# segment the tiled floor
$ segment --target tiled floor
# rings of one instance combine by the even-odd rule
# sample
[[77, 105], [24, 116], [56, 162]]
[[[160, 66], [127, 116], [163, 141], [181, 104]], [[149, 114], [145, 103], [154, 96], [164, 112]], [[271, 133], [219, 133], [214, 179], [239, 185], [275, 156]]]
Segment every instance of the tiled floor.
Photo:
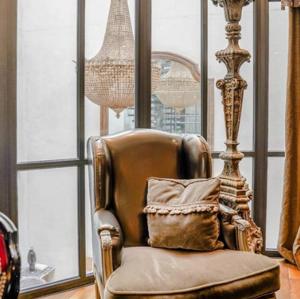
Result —
[[[295, 266], [282, 262], [281, 265], [281, 290], [277, 294], [277, 299], [300, 299], [300, 271], [297, 270]], [[48, 297], [42, 297], [45, 299], [94, 299], [95, 297], [94, 290], [94, 286], [88, 286], [80, 289], [71, 291], [66, 293], [59, 294]]]

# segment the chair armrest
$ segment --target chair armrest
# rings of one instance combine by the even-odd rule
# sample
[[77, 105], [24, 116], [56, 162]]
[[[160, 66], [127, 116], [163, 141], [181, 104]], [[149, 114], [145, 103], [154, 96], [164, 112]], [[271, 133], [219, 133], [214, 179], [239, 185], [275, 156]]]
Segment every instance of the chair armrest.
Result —
[[249, 239], [251, 232], [251, 224], [248, 220], [244, 219], [239, 215], [237, 211], [227, 206], [220, 204], [221, 223], [223, 235], [226, 245], [231, 249], [243, 251], [254, 251], [249, 245]]
[[121, 228], [116, 218], [113, 213], [107, 210], [102, 209], [95, 212], [94, 217], [94, 229], [96, 229], [100, 241], [102, 262], [102, 276], [105, 283], [115, 268], [116, 269], [120, 265], [121, 257], [121, 251], [123, 244], [123, 240]]

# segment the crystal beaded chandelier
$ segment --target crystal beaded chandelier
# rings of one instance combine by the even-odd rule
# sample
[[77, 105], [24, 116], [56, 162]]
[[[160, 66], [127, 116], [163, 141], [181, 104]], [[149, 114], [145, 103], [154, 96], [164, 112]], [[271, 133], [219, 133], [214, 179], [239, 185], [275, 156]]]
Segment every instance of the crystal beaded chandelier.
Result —
[[[106, 31], [102, 47], [96, 56], [91, 59], [86, 61], [85, 68], [85, 88], [86, 96], [93, 102], [101, 106], [110, 108], [115, 111], [118, 117], [123, 110], [134, 105], [135, 97], [135, 62], [134, 39], [127, 0], [111, 0], [111, 4], [107, 24]], [[156, 66], [152, 66], [152, 79], [154, 86], [159, 77], [160, 69]]]
[[86, 61], [85, 68], [85, 88], [86, 96], [93, 102], [99, 105], [108, 107], [112, 109], [119, 115], [126, 108], [134, 105], [134, 41], [127, 0], [111, 0], [111, 4], [107, 24], [106, 31], [102, 47], [95, 57]]

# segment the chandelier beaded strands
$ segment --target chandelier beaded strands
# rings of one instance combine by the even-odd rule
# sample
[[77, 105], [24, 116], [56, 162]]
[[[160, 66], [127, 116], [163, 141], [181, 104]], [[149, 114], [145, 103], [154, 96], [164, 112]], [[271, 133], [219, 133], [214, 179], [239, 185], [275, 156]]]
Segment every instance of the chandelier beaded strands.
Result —
[[177, 113], [179, 113], [186, 108], [195, 105], [200, 99], [200, 78], [194, 78], [190, 70], [184, 65], [176, 61], [172, 61], [170, 69], [168, 73], [162, 76], [155, 88], [154, 92], [158, 97], [163, 104], [167, 106], [175, 109]]
[[85, 68], [85, 88], [86, 96], [93, 102], [103, 107], [108, 107], [115, 111], [118, 117], [123, 110], [134, 105], [134, 41], [127, 0], [111, 0], [111, 4], [103, 44], [99, 52], [91, 59], [86, 61]]
[[[96, 56], [86, 61], [85, 70], [85, 88], [86, 96], [93, 102], [105, 108], [110, 108], [116, 112], [118, 118], [121, 112], [125, 109], [134, 105], [135, 99], [135, 62], [134, 39], [127, 0], [111, 0], [110, 9], [103, 44]], [[152, 76], [154, 83], [159, 79], [159, 75], [160, 69], [155, 66], [152, 69]]]

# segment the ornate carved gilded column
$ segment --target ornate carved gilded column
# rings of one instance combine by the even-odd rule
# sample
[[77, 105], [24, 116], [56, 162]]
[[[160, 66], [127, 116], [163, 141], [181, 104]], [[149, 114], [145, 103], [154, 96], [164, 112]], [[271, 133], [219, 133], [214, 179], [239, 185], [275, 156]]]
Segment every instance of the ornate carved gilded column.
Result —
[[287, 6], [292, 7], [300, 7], [300, 0], [281, 0], [282, 5], [283, 7]]
[[232, 208], [237, 211], [242, 218], [249, 222], [249, 226], [245, 226], [244, 239], [241, 243], [245, 244], [239, 249], [257, 252], [261, 251], [262, 245], [262, 236], [261, 231], [254, 223], [250, 215], [249, 206], [249, 202], [252, 198], [252, 191], [250, 190], [246, 180], [241, 174], [239, 168], [239, 164], [244, 156], [238, 149], [238, 135], [243, 101], [244, 91], [247, 87], [247, 83], [241, 76], [239, 72], [240, 68], [245, 62], [250, 61], [251, 56], [248, 51], [240, 48], [239, 41], [241, 38], [241, 27], [239, 23], [241, 19], [243, 7], [253, 1], [251, 0], [212, 0], [214, 4], [223, 8], [225, 13], [225, 17], [227, 22], [226, 29], [226, 35], [228, 42], [227, 48], [216, 53], [216, 56], [219, 62], [223, 62], [227, 68], [227, 73], [224, 79], [217, 81], [217, 87], [221, 90], [223, 101], [226, 131], [226, 151], [221, 153], [220, 157], [224, 162], [224, 169], [220, 176], [221, 182], [221, 192], [220, 197], [223, 204]]

